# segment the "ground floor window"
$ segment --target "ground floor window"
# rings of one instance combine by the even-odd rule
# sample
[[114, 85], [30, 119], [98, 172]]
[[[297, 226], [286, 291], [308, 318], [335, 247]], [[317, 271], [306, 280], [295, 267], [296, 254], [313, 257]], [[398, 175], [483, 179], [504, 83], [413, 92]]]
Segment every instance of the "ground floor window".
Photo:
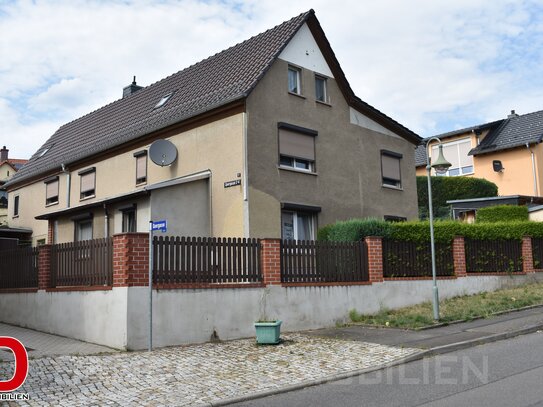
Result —
[[89, 240], [93, 239], [93, 223], [92, 219], [88, 219], [86, 220], [81, 220], [76, 222], [75, 227], [75, 233], [76, 241], [80, 241]]
[[283, 211], [281, 216], [282, 224], [282, 239], [289, 240], [315, 240], [315, 215], [308, 213], [292, 211]]
[[137, 231], [136, 220], [136, 209], [134, 208], [135, 209], [123, 210], [122, 213], [122, 232], [125, 233], [132, 233]]

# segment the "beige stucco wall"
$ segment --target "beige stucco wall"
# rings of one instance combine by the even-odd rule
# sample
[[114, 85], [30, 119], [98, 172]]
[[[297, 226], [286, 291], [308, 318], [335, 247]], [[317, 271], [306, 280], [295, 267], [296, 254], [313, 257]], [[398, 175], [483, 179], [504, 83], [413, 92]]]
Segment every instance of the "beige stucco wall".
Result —
[[530, 221], [534, 221], [543, 222], [543, 210], [537, 210], [539, 211], [530, 212], [529, 215], [529, 219]]
[[15, 170], [9, 164], [5, 163], [3, 163], [0, 167], [0, 181], [7, 181], [15, 172]]
[[[212, 173], [210, 181], [212, 201], [211, 208], [213, 236], [243, 236], [243, 195], [241, 186], [224, 189], [224, 182], [237, 179], [237, 173], [243, 174], [243, 114], [239, 113], [198, 127], [167, 138], [178, 148], [178, 160], [169, 167], [159, 167], [148, 160], [148, 180], [147, 185], [208, 170]], [[136, 186], [135, 179], [136, 161], [132, 153], [149, 148], [150, 143], [122, 153], [114, 157], [103, 159], [81, 168], [71, 169], [71, 208], [107, 198], [142, 190], [144, 186]], [[10, 192], [10, 218], [12, 226], [33, 228], [34, 232], [34, 242], [47, 235], [47, 222], [34, 220], [35, 216], [66, 208], [66, 174], [59, 173], [59, 204], [49, 207], [45, 207], [45, 185], [42, 180]], [[96, 194], [93, 198], [80, 200], [80, 177], [77, 172], [89, 167], [96, 167]], [[73, 223], [70, 219], [71, 215], [60, 219], [58, 229], [59, 241], [69, 241], [73, 239]], [[103, 210], [91, 210], [94, 214], [94, 237], [103, 237], [105, 228]], [[138, 206], [138, 230], [147, 231], [149, 216], [142, 213], [149, 210], [143, 199]], [[110, 234], [119, 233], [121, 222], [118, 218], [122, 215], [113, 207], [109, 210], [111, 218], [109, 224]], [[13, 218], [13, 200], [15, 195], [20, 195], [19, 218]]]
[[[251, 236], [281, 237], [281, 202], [320, 206], [323, 210], [318, 216], [319, 226], [354, 217], [381, 217], [385, 215], [402, 216], [412, 219], [417, 217], [417, 203], [414, 158], [415, 145], [399, 137], [387, 135], [351, 124], [349, 106], [344, 99], [334, 79], [327, 80], [330, 106], [315, 102], [314, 72], [303, 68], [302, 77], [303, 98], [287, 93], [287, 62], [279, 59], [275, 62], [247, 100], [248, 127], [249, 215]], [[283, 122], [319, 131], [315, 141], [317, 175], [278, 169], [278, 122]], [[391, 150], [404, 155], [401, 161], [402, 184], [403, 190], [393, 190], [382, 187], [380, 149]]]

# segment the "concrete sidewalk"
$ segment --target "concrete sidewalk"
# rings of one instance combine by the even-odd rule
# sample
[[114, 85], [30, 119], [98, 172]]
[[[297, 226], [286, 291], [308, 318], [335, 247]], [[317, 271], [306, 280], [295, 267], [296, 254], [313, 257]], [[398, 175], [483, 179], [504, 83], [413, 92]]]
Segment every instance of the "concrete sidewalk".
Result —
[[457, 349], [463, 345], [469, 346], [479, 343], [502, 339], [518, 334], [522, 334], [543, 329], [543, 305], [523, 310], [495, 316], [487, 319], [479, 319], [472, 321], [416, 331], [393, 328], [378, 328], [365, 325], [352, 325], [347, 327], [315, 330], [306, 333], [314, 336], [335, 338], [383, 344], [384, 345], [417, 348], [424, 350], [447, 351]]

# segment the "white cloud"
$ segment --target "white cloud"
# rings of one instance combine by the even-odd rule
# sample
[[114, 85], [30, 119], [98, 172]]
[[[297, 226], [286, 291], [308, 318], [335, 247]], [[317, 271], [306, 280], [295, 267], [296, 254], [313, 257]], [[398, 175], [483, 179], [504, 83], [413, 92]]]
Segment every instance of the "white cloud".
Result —
[[0, 107], [0, 143], [9, 145], [14, 155], [29, 156], [62, 124], [119, 98], [124, 87], [137, 75], [138, 84], [147, 85], [313, 7], [354, 90], [361, 98], [420, 134], [425, 136], [463, 126], [504, 117], [511, 108], [523, 113], [541, 109], [543, 85], [539, 72], [543, 57], [543, 46], [538, 39], [543, 29], [541, 6], [536, 2], [465, 0], [451, 2], [387, 0], [378, 2], [307, 0], [295, 2], [283, 0], [211, 1], [76, 1], [60, 0], [55, 2], [39, 1], [22, 1], [0, 5], [0, 85], [3, 101]]

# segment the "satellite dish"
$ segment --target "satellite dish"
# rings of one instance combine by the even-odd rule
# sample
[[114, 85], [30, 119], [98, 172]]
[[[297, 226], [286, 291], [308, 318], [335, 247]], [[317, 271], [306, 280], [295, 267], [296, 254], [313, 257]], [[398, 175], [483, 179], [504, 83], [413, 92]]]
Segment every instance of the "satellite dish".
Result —
[[168, 166], [172, 164], [177, 158], [177, 149], [174, 144], [167, 140], [159, 139], [152, 143], [149, 149], [149, 154], [150, 158], [156, 165], [163, 166]]

